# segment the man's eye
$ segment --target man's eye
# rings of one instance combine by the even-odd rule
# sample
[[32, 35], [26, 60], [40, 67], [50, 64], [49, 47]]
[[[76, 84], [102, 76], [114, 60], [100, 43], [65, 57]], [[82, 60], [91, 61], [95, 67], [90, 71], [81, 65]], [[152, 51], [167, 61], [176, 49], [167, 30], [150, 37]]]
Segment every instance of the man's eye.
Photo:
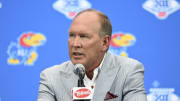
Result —
[[82, 35], [79, 37], [84, 38], [88, 38], [88, 36], [86, 35]]
[[74, 34], [69, 34], [69, 37], [74, 37]]

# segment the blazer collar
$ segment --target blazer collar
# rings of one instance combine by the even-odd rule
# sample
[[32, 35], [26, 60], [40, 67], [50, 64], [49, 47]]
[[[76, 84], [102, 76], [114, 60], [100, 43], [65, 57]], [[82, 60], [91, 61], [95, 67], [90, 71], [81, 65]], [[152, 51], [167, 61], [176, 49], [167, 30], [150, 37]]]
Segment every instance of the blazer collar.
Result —
[[60, 71], [61, 81], [62, 79], [63, 88], [66, 90], [64, 91], [68, 91], [67, 92], [71, 97], [72, 95], [72, 89], [73, 87], [77, 87], [78, 77], [74, 72], [74, 66], [70, 60], [67, 65], [67, 66], [64, 67], [66, 68], [62, 68], [65, 70]]
[[102, 65], [102, 67], [99, 75], [97, 79], [96, 84], [94, 91], [94, 95], [92, 101], [104, 101], [105, 96], [108, 91], [109, 91], [114, 80], [119, 70], [120, 69], [116, 66], [115, 66], [114, 62], [113, 58], [114, 59], [111, 53], [107, 52], [106, 56]]

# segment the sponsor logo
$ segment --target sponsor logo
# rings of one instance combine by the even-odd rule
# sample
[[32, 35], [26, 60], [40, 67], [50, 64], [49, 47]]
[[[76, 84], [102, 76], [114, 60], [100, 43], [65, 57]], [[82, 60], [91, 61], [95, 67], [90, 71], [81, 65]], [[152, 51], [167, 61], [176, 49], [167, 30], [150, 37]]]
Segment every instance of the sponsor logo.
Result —
[[84, 98], [88, 97], [91, 93], [92, 92], [88, 89], [86, 88], [83, 88], [76, 90], [74, 94], [77, 98]]
[[53, 4], [53, 8], [59, 12], [65, 15], [67, 18], [72, 19], [73, 19], [76, 14], [81, 11], [86, 9], [91, 8], [91, 4], [86, 0], [58, 0]]
[[149, 92], [151, 92], [147, 95], [148, 101], [180, 101], [180, 98], [175, 94], [174, 93], [175, 89], [173, 88], [158, 88], [159, 84], [159, 82], [158, 81], [154, 81], [153, 84], [154, 88], [150, 88]]
[[148, 0], [143, 4], [143, 8], [153, 14], [159, 19], [166, 19], [168, 16], [169, 15], [174, 12], [180, 9], [180, 4], [175, 0]]
[[44, 35], [40, 33], [29, 32], [25, 32], [27, 33], [24, 33], [18, 38], [18, 42], [11, 42], [9, 46], [8, 47], [7, 53], [9, 57], [8, 56], [7, 63], [10, 65], [17, 65], [21, 64], [28, 65], [33, 65], [37, 58], [38, 57], [37, 48], [38, 47], [42, 45], [46, 42], [46, 39]]
[[110, 43], [109, 51], [118, 55], [124, 56], [128, 56], [127, 49], [128, 47], [134, 45], [136, 41], [136, 39], [132, 34], [128, 33], [116, 32], [118, 33], [113, 33], [112, 36]]

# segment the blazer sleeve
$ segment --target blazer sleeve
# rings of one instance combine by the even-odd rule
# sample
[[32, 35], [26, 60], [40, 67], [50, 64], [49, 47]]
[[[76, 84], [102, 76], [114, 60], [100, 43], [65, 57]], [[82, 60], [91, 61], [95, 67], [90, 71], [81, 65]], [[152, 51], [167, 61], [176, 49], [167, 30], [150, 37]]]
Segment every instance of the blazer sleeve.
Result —
[[146, 93], [144, 87], [144, 68], [142, 64], [138, 62], [139, 63], [137, 63], [133, 66], [130, 68], [129, 67], [129, 72], [128, 72], [124, 87], [123, 94], [123, 101], [147, 101], [147, 98]]
[[43, 71], [40, 76], [40, 81], [38, 95], [38, 100], [36, 101], [56, 101], [54, 91], [50, 81], [48, 77], [46, 72], [44, 71]]

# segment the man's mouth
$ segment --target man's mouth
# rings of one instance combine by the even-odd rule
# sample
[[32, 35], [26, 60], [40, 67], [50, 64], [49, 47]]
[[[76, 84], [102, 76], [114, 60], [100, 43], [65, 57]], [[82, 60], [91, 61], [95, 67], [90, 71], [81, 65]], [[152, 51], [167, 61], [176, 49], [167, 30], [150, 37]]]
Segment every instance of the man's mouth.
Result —
[[83, 54], [79, 52], [72, 52], [72, 55], [75, 56], [82, 56]]

